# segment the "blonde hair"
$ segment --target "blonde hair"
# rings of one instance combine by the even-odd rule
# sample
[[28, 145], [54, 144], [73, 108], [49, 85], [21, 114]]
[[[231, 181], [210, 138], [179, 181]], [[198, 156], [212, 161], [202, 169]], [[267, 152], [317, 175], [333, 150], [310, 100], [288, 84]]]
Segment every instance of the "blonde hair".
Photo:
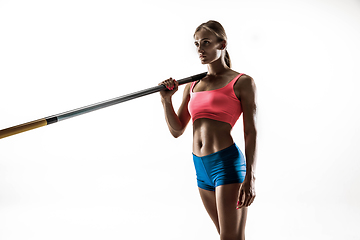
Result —
[[[219, 41], [223, 41], [223, 40], [227, 41], [227, 36], [223, 27], [219, 22], [212, 20], [209, 21], [204, 23], [203, 23], [198, 26], [195, 31], [194, 36], [195, 38], [195, 34], [202, 29], [208, 30], [209, 31], [213, 33], [219, 40]], [[227, 50], [225, 50], [225, 62], [228, 67], [231, 68], [231, 61]]]

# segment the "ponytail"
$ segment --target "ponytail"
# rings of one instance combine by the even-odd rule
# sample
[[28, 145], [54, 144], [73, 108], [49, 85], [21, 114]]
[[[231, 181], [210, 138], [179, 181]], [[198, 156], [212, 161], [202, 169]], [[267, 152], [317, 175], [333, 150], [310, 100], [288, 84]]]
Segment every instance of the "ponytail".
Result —
[[228, 67], [231, 68], [231, 62], [229, 54], [227, 50], [225, 50], [225, 62]]

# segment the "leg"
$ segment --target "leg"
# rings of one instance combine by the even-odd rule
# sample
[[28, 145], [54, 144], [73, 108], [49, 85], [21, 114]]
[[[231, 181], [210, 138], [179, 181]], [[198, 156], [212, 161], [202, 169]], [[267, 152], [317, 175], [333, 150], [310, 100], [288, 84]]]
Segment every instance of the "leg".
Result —
[[220, 233], [218, 217], [216, 203], [215, 191], [211, 191], [199, 188], [198, 187], [200, 194], [201, 198], [207, 212], [214, 223], [217, 229], [218, 233]]
[[241, 183], [236, 183], [232, 184], [229, 184], [217, 186], [215, 191], [216, 197], [216, 203], [219, 222], [220, 230], [220, 240], [245, 240], [245, 228], [247, 213], [247, 208], [236, 209], [238, 198], [239, 190]]

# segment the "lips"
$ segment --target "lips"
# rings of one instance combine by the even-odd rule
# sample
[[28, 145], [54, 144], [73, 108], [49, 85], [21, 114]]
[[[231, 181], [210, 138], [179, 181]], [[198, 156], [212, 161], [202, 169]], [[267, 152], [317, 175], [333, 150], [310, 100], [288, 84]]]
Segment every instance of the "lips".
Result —
[[200, 54], [199, 58], [203, 58], [207, 56]]

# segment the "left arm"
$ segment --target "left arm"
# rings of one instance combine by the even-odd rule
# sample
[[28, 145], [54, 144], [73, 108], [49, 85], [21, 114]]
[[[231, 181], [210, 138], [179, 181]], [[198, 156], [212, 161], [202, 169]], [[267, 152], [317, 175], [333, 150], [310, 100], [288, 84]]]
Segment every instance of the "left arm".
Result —
[[235, 86], [235, 91], [241, 103], [243, 112], [244, 135], [245, 145], [246, 171], [245, 179], [240, 188], [239, 197], [238, 208], [250, 206], [254, 200], [255, 196], [255, 178], [256, 156], [257, 135], [256, 124], [256, 86], [254, 80], [250, 76], [244, 75], [239, 78], [239, 79]]

